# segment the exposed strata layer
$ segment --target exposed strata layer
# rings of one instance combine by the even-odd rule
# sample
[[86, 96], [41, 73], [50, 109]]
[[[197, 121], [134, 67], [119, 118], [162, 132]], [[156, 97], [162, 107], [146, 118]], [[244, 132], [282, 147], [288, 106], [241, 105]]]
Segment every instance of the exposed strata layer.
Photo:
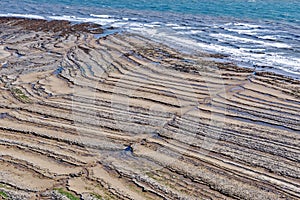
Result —
[[[300, 193], [300, 123], [299, 82], [274, 74], [263, 72], [255, 72], [226, 63], [219, 63], [208, 60], [209, 55], [186, 55], [137, 35], [127, 34], [109, 36], [105, 38], [96, 39], [88, 29], [72, 29], [73, 25], [66, 22], [17, 19], [0, 19], [0, 61], [1, 65], [0, 94], [0, 198], [10, 197], [14, 199], [63, 199], [69, 196], [85, 199], [280, 199], [300, 199]], [[65, 23], [69, 24], [67, 32], [64, 27]]]

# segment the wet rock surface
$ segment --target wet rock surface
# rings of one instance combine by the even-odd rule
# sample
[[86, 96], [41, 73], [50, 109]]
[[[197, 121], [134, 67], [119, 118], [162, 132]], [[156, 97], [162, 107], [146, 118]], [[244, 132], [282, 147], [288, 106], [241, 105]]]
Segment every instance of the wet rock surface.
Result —
[[100, 25], [95, 24], [91, 23], [81, 23], [75, 24], [65, 20], [51, 20], [51, 21], [40, 19], [27, 19], [19, 18], [5, 17], [1, 17], [0, 20], [0, 24], [9, 24], [9, 26], [18, 26], [23, 28], [23, 30], [36, 31], [40, 31], [58, 34], [62, 36], [72, 33], [72, 34], [81, 33], [86, 33], [99, 34], [103, 33], [103, 30]]
[[72, 24], [66, 21], [52, 21], [11, 18], [0, 18], [0, 63], [6, 63], [0, 68], [0, 191], [13, 199], [189, 199], [300, 199], [299, 168], [300, 142], [300, 121], [299, 81], [271, 73], [254, 72], [231, 64], [208, 61], [207, 57], [212, 55], [187, 55], [138, 35], [126, 33], [111, 35], [98, 39], [93, 35], [102, 31], [101, 26], [90, 24]]

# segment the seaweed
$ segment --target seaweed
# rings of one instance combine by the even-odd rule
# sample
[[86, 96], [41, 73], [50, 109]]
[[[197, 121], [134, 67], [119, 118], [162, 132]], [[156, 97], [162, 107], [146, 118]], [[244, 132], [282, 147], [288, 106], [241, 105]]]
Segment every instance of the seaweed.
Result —
[[6, 192], [2, 191], [0, 191], [0, 197], [2, 197], [4, 199], [8, 199], [8, 194], [7, 196]]
[[14, 97], [18, 99], [20, 101], [24, 103], [31, 103], [31, 102], [30, 98], [23, 93], [22, 90], [21, 90], [18, 88], [11, 88], [11, 90], [10, 90]]
[[53, 189], [62, 195], [66, 197], [71, 200], [80, 200], [80, 198], [76, 196], [71, 193], [66, 191], [62, 188], [55, 188], [57, 189]]

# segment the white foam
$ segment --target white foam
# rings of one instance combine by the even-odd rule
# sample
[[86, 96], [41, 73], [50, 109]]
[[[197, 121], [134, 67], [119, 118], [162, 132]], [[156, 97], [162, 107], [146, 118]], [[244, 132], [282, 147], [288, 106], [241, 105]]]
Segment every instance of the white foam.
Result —
[[268, 55], [267, 60], [267, 61], [271, 61], [271, 63], [275, 63], [280, 66], [290, 66], [299, 70], [300, 68], [300, 60], [299, 58], [289, 57], [284, 56], [274, 53], [272, 53]]
[[144, 27], [144, 24], [142, 23], [136, 22], [132, 22], [128, 24], [128, 27]]
[[78, 22], [81, 20], [79, 20], [74, 16], [68, 16], [62, 15], [64, 16], [49, 16], [50, 19], [57, 20], [61, 20], [74, 21]]
[[155, 29], [143, 26], [137, 27], [138, 26], [134, 27], [130, 27], [130, 30], [133, 31], [138, 31], [136, 32], [141, 33], [148, 36], [149, 37], [154, 38], [152, 37], [157, 37], [159, 34], [157, 30], [158, 29]]
[[182, 26], [176, 26], [172, 27], [172, 29], [177, 30], [185, 30], [192, 29], [192, 27]]
[[190, 31], [179, 31], [175, 32], [178, 34], [187, 35], [194, 35], [199, 34], [204, 32], [200, 30], [192, 30]]
[[160, 29], [156, 29], [150, 28], [146, 26], [141, 26], [143, 27], [130, 27], [130, 30], [134, 31], [138, 31], [140, 33], [145, 35], [149, 37], [150, 36], [158, 40], [165, 41], [169, 41], [173, 43], [175, 42], [176, 43], [184, 46], [187, 45], [189, 46], [197, 44], [196, 43], [196, 42], [192, 40], [183, 38], [184, 37], [178, 37], [178, 35], [171, 35], [170, 32], [160, 31]]
[[[157, 29], [144, 26], [136, 27], [131, 27], [131, 30], [135, 31], [153, 39], [158, 41], [165, 42], [172, 46], [179, 46], [185, 49], [193, 50], [197, 51], [215, 53], [219, 53], [229, 55], [229, 59], [236, 62], [253, 64], [254, 65], [275, 67], [277, 69], [281, 69], [287, 72], [296, 74], [300, 74], [300, 58], [290, 57], [287, 55], [281, 55], [278, 53], [265, 53], [265, 46], [267, 45], [280, 48], [289, 48], [290, 46], [286, 44], [282, 43], [268, 43], [261, 40], [257, 40], [246, 38], [225, 34], [214, 34], [210, 35], [219, 39], [224, 39], [231, 42], [234, 41], [243, 41], [251, 44], [249, 48], [236, 48], [229, 46], [223, 46], [219, 44], [208, 43], [200, 42], [190, 38], [186, 38], [183, 36], [179, 36], [179, 33], [183, 34], [192, 33], [192, 31], [198, 31], [196, 30], [186, 30], [173, 32], [169, 30], [165, 31], [162, 29]], [[262, 44], [262, 47], [255, 48], [252, 44]], [[172, 23], [171, 30], [174, 25]]]
[[273, 43], [267, 42], [260, 42], [260, 44], [263, 44], [265, 46], [269, 46], [279, 48], [288, 48], [288, 49], [293, 47], [289, 45], [284, 43], [274, 42]]
[[264, 35], [266, 36], [258, 36], [258, 38], [263, 39], [271, 40], [275, 40], [278, 39], [274, 36], [268, 35]]
[[160, 32], [156, 29], [152, 29], [145, 27], [138, 27], [134, 28], [131, 28], [131, 30], [138, 31], [143, 34], [154, 37], [159, 40], [164, 41], [168, 41], [170, 44], [177, 45], [191, 49], [195, 50], [199, 50], [200, 47], [201, 51], [230, 53], [231, 54], [235, 54], [239, 53], [240, 55], [240, 50], [227, 47], [219, 45], [213, 44], [200, 43], [195, 40], [189, 38], [179, 37], [178, 36], [178, 32], [175, 34], [170, 34], [170, 32]]
[[217, 38], [230, 40], [231, 41], [245, 42], [250, 43], [257, 43], [258, 41], [251, 39], [239, 37], [227, 34], [219, 33], [215, 34], [210, 34], [210, 36]]
[[172, 23], [167, 23], [166, 26], [169, 27], [178, 27], [180, 25]]
[[293, 48], [289, 45], [284, 43], [274, 42], [272, 42], [272, 43], [259, 40], [256, 40], [247, 38], [239, 37], [227, 34], [217, 33], [219, 34], [210, 34], [210, 36], [220, 39], [224, 40], [225, 39], [229, 40], [230, 41], [234, 41], [248, 43], [260, 44], [264, 46], [269, 46], [279, 48]]
[[247, 48], [240, 48], [240, 50], [247, 52], [264, 52], [265, 50], [266, 49], [261, 49]]
[[222, 53], [231, 55], [232, 58], [237, 61], [244, 62], [248, 62], [262, 66], [270, 66], [294, 73], [298, 71], [298, 75], [299, 74], [300, 68], [300, 59], [277, 54], [276, 53], [272, 54], [254, 54], [250, 52], [245, 49], [235, 49], [228, 47], [217, 45], [210, 44], [212, 45], [202, 44], [198, 43], [199, 47], [204, 48], [202, 49], [207, 49]]
[[125, 27], [127, 26], [127, 28], [129, 23], [127, 22], [115, 22], [117, 23], [112, 23], [111, 26], [114, 27], [118, 28]]
[[280, 55], [275, 53], [267, 54], [257, 54], [249, 52], [248, 49], [234, 49], [234, 48], [211, 44], [198, 43], [198, 46], [205, 50], [209, 50], [215, 52], [223, 53], [225, 54], [229, 54], [232, 59], [241, 62], [248, 62], [259, 65], [260, 66], [269, 66], [277, 68], [291, 73], [295, 73], [300, 74], [300, 59], [298, 58], [292, 57], [288, 57], [284, 55]]
[[237, 32], [239, 34], [253, 35], [257, 35], [259, 31], [258, 29], [225, 29], [232, 32]]
[[148, 24], [144, 24], [145, 27], [149, 27], [152, 28], [156, 27], [160, 27], [160, 25]]
[[262, 26], [252, 24], [242, 23], [234, 23], [235, 26], [240, 26], [250, 28], [259, 28]]
[[104, 19], [112, 18], [112, 16], [108, 15], [102, 15], [90, 14], [90, 16], [100, 18], [106, 18]]
[[46, 19], [42, 16], [29, 14], [15, 14], [10, 13], [6, 14], [0, 14], [1, 17], [20, 17], [24, 18], [39, 19]]
[[59, 20], [65, 20], [75, 22], [89, 22], [98, 24], [103, 25], [107, 25], [112, 23], [120, 21], [118, 19], [106, 18], [85, 18], [73, 16], [68, 16], [64, 15], [62, 16], [49, 16], [50, 19]]
[[192, 30], [187, 33], [193, 34], [196, 34], [203, 33], [203, 31], [199, 30]]
[[151, 24], [159, 25], [163, 24], [160, 22], [151, 22]]
[[85, 22], [91, 22], [102, 25], [106, 25], [114, 23], [120, 21], [116, 19], [94, 19], [87, 18], [89, 19], [85, 19], [84, 23]]

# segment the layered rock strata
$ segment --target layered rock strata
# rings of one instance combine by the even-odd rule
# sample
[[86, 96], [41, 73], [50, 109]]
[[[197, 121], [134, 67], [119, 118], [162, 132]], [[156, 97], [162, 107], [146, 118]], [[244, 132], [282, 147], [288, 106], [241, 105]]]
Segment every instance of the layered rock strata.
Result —
[[300, 199], [300, 123], [300, 86], [299, 81], [266, 72], [254, 72], [250, 69], [241, 68], [229, 63], [214, 62], [214, 55], [200, 54], [187, 55], [138, 35], [126, 33], [112, 35], [98, 39], [94, 34], [102, 33], [101, 27], [91, 24], [75, 25], [65, 21], [52, 21], [9, 18], [0, 18], [0, 198], [23, 199], [206, 199]]

